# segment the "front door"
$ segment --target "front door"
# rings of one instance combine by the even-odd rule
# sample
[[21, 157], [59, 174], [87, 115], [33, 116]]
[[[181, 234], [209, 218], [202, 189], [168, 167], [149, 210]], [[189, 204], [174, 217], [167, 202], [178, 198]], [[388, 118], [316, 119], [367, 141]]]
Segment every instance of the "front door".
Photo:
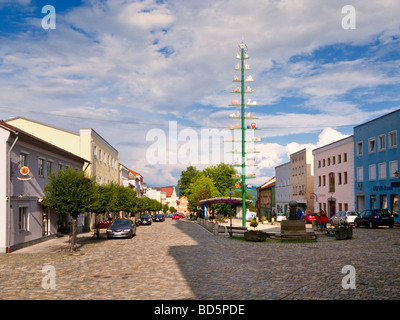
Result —
[[329, 214], [329, 218], [331, 218], [335, 215], [336, 211], [336, 202], [334, 201], [330, 201], [328, 202]]

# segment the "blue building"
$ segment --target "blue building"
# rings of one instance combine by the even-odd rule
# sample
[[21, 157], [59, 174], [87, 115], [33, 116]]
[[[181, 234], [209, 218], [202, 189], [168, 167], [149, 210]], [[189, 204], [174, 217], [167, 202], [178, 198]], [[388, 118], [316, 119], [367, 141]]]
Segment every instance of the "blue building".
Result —
[[354, 128], [354, 159], [355, 181], [355, 200], [356, 210], [361, 211], [365, 209], [371, 209], [376, 208], [389, 209], [395, 216], [395, 221], [400, 222], [398, 205], [400, 189], [400, 177], [399, 173], [400, 149], [398, 136], [400, 132], [400, 109], [360, 125]]

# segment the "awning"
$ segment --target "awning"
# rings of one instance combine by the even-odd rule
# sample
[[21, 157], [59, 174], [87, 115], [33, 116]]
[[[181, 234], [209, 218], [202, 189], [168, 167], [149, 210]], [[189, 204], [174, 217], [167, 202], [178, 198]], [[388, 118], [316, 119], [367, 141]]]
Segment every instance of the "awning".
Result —
[[[219, 198], [215, 198], [207, 199], [199, 201], [199, 204], [202, 205], [207, 205], [219, 203], [224, 203], [228, 204], [230, 203], [236, 205], [242, 205], [242, 198], [235, 198], [225, 197], [221, 197]], [[252, 200], [246, 200], [246, 204], [248, 204], [252, 203]]]

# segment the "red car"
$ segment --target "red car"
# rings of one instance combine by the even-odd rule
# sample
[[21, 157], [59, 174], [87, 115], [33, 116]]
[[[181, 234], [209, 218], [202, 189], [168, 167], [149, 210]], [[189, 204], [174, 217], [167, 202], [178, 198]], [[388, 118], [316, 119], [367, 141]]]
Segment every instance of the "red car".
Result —
[[306, 223], [312, 223], [312, 221], [316, 219], [316, 215], [318, 214], [315, 213], [305, 213], [307, 214], [303, 214], [301, 218], [302, 219], [306, 221]]
[[178, 221], [181, 217], [181, 216], [177, 214], [173, 214], [172, 217], [172, 219], [177, 219]]

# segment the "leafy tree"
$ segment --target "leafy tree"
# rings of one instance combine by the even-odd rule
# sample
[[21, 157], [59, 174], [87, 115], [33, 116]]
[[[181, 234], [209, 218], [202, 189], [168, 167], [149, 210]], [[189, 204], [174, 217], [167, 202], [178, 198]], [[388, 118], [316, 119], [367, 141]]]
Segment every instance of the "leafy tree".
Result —
[[199, 201], [209, 198], [219, 197], [220, 194], [214, 183], [213, 179], [206, 175], [201, 174], [190, 184], [187, 190], [187, 194], [189, 205], [189, 211], [195, 211], [198, 205], [199, 205]]
[[44, 198], [43, 202], [44, 206], [55, 209], [59, 214], [70, 214], [73, 220], [72, 225], [72, 239], [70, 249], [70, 251], [75, 250], [76, 236], [76, 222], [77, 218], [81, 213], [88, 212], [90, 209], [93, 193], [94, 181], [84, 175], [83, 171], [77, 171], [70, 168], [65, 170], [59, 170], [56, 172], [49, 175], [49, 179], [44, 189]]
[[169, 211], [172, 213], [176, 213], [177, 211], [177, 209], [176, 208], [171, 206], [170, 208], [169, 206]]
[[224, 163], [220, 163], [220, 164], [206, 168], [202, 171], [202, 174], [204, 174], [212, 178], [215, 183], [215, 185], [221, 195], [225, 195], [228, 188], [229, 184], [234, 184], [236, 180], [232, 178], [234, 177], [233, 176], [236, 172], [232, 165], [229, 165]]
[[178, 182], [178, 186], [181, 197], [183, 195], [187, 195], [187, 191], [190, 185], [200, 174], [200, 173], [194, 166], [190, 166], [186, 168], [186, 170], [181, 172], [180, 180]]

